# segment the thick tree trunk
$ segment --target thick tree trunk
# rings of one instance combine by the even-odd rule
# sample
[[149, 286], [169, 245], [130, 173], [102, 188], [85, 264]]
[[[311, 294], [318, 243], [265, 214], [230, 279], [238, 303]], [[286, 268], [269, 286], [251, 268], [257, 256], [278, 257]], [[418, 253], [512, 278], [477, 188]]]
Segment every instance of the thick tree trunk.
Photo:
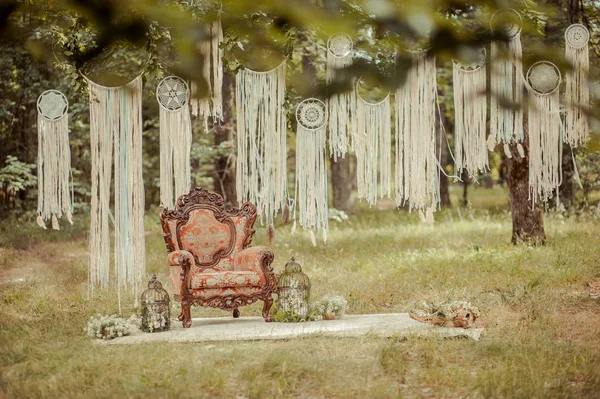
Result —
[[[226, 203], [237, 206], [236, 185], [235, 155], [233, 151], [228, 154], [215, 158], [215, 176], [214, 191], [222, 195]], [[224, 73], [223, 78], [223, 121], [221, 124], [217, 123], [213, 125], [214, 143], [218, 145], [226, 141], [233, 140], [234, 119], [233, 114], [233, 77], [228, 73]]]
[[[440, 103], [440, 117], [436, 119], [436, 145], [439, 150], [439, 163], [444, 169], [448, 164], [448, 145], [443, 126], [450, 131], [454, 130], [445, 114], [445, 103]], [[450, 207], [451, 205], [449, 190], [449, 183], [448, 178], [444, 173], [440, 173], [440, 205], [443, 207]]]
[[333, 192], [333, 207], [347, 212], [352, 211], [354, 203], [353, 202], [353, 180], [350, 167], [351, 163], [350, 161], [351, 157], [349, 153], [343, 158], [338, 158], [337, 162], [333, 160], [330, 161], [331, 167], [331, 177]]
[[510, 200], [513, 230], [512, 235], [512, 243], [544, 244], [546, 239], [544, 230], [542, 209], [538, 202], [533, 208], [529, 195], [529, 165], [528, 124], [526, 120], [524, 122], [525, 138], [523, 145], [525, 153], [525, 157], [521, 158], [517, 150], [516, 145], [511, 145], [512, 158], [507, 159], [508, 170], [507, 171], [507, 181], [510, 194]]

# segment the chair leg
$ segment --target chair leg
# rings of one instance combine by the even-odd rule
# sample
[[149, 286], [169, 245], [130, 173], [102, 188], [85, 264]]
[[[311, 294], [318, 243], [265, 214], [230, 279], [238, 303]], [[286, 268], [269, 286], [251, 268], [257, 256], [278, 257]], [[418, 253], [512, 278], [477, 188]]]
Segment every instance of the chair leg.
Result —
[[182, 324], [184, 328], [190, 328], [192, 324], [191, 315], [191, 304], [189, 301], [182, 299], [181, 305], [182, 307]]
[[233, 311], [233, 316], [234, 318], [238, 318], [240, 317], [240, 313], [238, 309], [236, 307]]
[[271, 294], [267, 295], [269, 296], [263, 299], [264, 303], [262, 314], [263, 318], [264, 318], [265, 322], [271, 322], [272, 318], [270, 314], [269, 315], [270, 309], [273, 303], [273, 299]]

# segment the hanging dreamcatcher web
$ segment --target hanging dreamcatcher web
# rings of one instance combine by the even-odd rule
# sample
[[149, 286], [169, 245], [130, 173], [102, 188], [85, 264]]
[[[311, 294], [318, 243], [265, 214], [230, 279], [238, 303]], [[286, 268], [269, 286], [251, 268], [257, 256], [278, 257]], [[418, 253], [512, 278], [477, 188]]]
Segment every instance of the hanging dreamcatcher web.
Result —
[[327, 45], [328, 50], [333, 56], [338, 57], [344, 57], [349, 56], [353, 49], [353, 42], [350, 36], [344, 33], [340, 33], [331, 36], [328, 40]]
[[565, 39], [569, 45], [575, 48], [582, 48], [588, 43], [589, 39], [589, 31], [584, 25], [580, 24], [572, 24], [566, 29], [565, 34]]
[[61, 92], [57, 90], [47, 90], [40, 95], [37, 101], [37, 108], [42, 117], [51, 121], [57, 120], [66, 115], [68, 108], [68, 101], [65, 95]]
[[465, 59], [458, 60], [453, 58], [452, 63], [460, 70], [464, 72], [474, 72], [479, 70], [486, 65], [486, 49], [482, 45], [477, 51], [472, 53]]
[[156, 93], [157, 99], [161, 107], [169, 111], [176, 111], [188, 105], [189, 95], [189, 89], [187, 83], [182, 79], [176, 76], [169, 76], [160, 81]]
[[327, 121], [327, 110], [325, 104], [321, 100], [314, 98], [310, 98], [302, 101], [298, 106], [296, 112], [296, 118], [298, 123], [306, 130], [316, 130], [324, 127]]
[[527, 72], [527, 81], [532, 89], [538, 94], [543, 95], [547, 95], [551, 94], [559, 88], [561, 79], [560, 71], [557, 66], [550, 62], [546, 61], [539, 61], [532, 65]]
[[492, 15], [490, 23], [492, 31], [498, 33], [502, 32], [510, 39], [514, 38], [521, 32], [523, 23], [522, 18], [519, 12], [513, 9], [499, 9]]

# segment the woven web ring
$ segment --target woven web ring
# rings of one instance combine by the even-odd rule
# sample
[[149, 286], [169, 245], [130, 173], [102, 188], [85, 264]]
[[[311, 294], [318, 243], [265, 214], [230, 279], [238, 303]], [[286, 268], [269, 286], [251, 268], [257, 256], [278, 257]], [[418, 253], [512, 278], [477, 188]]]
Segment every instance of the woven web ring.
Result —
[[565, 34], [565, 39], [570, 46], [574, 48], [581, 48], [587, 44], [589, 40], [589, 31], [584, 25], [580, 24], [572, 24], [566, 29]]
[[532, 89], [539, 94], [545, 95], [553, 93], [560, 86], [561, 78], [560, 71], [557, 66], [550, 62], [546, 61], [539, 61], [532, 65], [527, 72], [527, 80]]
[[189, 91], [187, 83], [181, 78], [174, 76], [170, 76], [165, 78], [159, 83], [156, 94], [160, 106], [169, 111], [175, 111], [180, 109], [187, 105], [189, 96]]
[[298, 106], [296, 112], [296, 118], [298, 123], [304, 128], [308, 130], [316, 130], [324, 127], [327, 121], [327, 113], [325, 104], [321, 100], [314, 98], [309, 98], [302, 101]]
[[[467, 72], [473, 72], [485, 66], [486, 60], [486, 51], [485, 47], [483, 47], [471, 52], [469, 55], [468, 60], [461, 60], [461, 61], [453, 59], [453, 64], [460, 70]], [[472, 61], [471, 63], [467, 63], [468, 61]]]
[[346, 34], [335, 34], [329, 38], [327, 43], [328, 51], [333, 55], [337, 57], [345, 57], [349, 55], [353, 49], [353, 42], [351, 38]]
[[57, 90], [47, 90], [40, 95], [37, 101], [37, 107], [38, 111], [42, 116], [45, 119], [53, 121], [59, 119], [67, 113], [68, 109], [68, 101], [65, 95], [61, 92]]
[[495, 12], [492, 16], [490, 23], [492, 31], [496, 31], [495, 27], [504, 32], [509, 38], [513, 38], [521, 32], [522, 26], [522, 18], [519, 12], [513, 9], [500, 9]]

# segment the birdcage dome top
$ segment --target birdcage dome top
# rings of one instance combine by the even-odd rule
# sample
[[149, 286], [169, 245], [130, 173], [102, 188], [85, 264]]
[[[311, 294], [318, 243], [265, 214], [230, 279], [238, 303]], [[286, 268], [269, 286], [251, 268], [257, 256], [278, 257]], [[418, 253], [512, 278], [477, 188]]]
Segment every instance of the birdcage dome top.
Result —
[[292, 257], [289, 262], [285, 265], [285, 269], [278, 278], [278, 288], [310, 288], [310, 282], [309, 278], [306, 274], [302, 272], [302, 268], [300, 264]]
[[151, 279], [148, 284], [148, 289], [143, 292], [141, 296], [142, 303], [167, 302], [171, 301], [170, 300], [168, 292], [163, 288], [161, 283], [157, 279], [155, 274]]

